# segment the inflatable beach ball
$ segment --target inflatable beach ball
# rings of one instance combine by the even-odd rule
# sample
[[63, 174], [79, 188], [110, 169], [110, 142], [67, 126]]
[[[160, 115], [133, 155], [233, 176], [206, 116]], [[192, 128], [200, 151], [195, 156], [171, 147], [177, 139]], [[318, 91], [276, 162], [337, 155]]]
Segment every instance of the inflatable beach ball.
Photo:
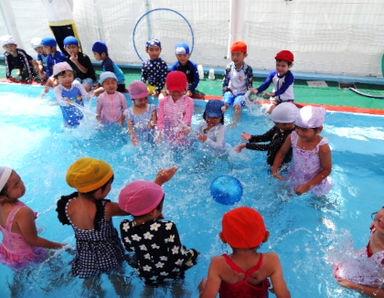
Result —
[[241, 184], [239, 180], [231, 176], [224, 175], [218, 177], [213, 180], [210, 187], [210, 191], [213, 198], [216, 202], [226, 205], [232, 205], [237, 202], [241, 199], [243, 193], [243, 189]]

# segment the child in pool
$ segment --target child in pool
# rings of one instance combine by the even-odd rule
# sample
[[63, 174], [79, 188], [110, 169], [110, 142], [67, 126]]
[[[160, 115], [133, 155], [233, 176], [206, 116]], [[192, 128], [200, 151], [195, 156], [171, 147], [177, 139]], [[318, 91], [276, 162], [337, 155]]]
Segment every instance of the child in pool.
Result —
[[173, 144], [182, 145], [187, 143], [186, 135], [190, 133], [191, 122], [194, 109], [194, 104], [193, 99], [185, 95], [186, 89], [188, 85], [187, 77], [183, 72], [177, 71], [173, 71], [168, 74], [166, 80], [166, 87], [169, 95], [159, 101], [158, 113], [157, 130], [159, 131], [159, 135], [157, 141], [158, 142], [163, 138], [163, 131], [167, 141]]
[[133, 215], [133, 220], [125, 220], [121, 222], [120, 227], [121, 237], [125, 247], [128, 251], [133, 252], [136, 261], [134, 265], [137, 269], [141, 278], [143, 278], [146, 284], [153, 285], [157, 285], [169, 279], [179, 279], [184, 277], [184, 271], [195, 265], [199, 253], [194, 249], [187, 250], [181, 243], [175, 223], [164, 219], [162, 213], [164, 198], [164, 191], [159, 185], [152, 182], [138, 180], [130, 183], [123, 188], [119, 195], [119, 205], [121, 209]]
[[45, 69], [46, 68], [48, 55], [46, 54], [45, 54], [42, 43], [42, 39], [38, 37], [36, 37], [31, 40], [31, 46], [35, 51], [37, 54], [37, 59], [32, 62], [34, 66], [36, 72], [38, 73], [40, 81], [44, 81], [46, 80], [46, 76]]
[[206, 298], [219, 296], [222, 297], [268, 297], [268, 291], [270, 284], [268, 278], [272, 283], [273, 288], [272, 290], [278, 298], [290, 297], [290, 294], [285, 283], [281, 266], [278, 255], [273, 252], [263, 254], [257, 251], [260, 244], [267, 241], [270, 232], [266, 231], [262, 216], [254, 209], [247, 207], [238, 207], [224, 214], [222, 221], [222, 231], [219, 235], [222, 241], [229, 244], [234, 252], [230, 255], [214, 256], [211, 261], [208, 273], [208, 279], [203, 279], [199, 285], [200, 297]]
[[71, 225], [74, 231], [76, 240], [76, 255], [72, 263], [72, 274], [81, 278], [86, 278], [97, 276], [102, 273], [106, 273], [118, 268], [122, 263], [124, 259], [124, 250], [119, 239], [117, 231], [114, 227], [111, 218], [116, 215], [125, 215], [126, 213], [120, 210], [117, 203], [113, 203], [105, 198], [110, 192], [114, 174], [110, 165], [103, 161], [91, 158], [80, 158], [70, 166], [66, 175], [66, 180], [68, 185], [78, 190], [67, 196], [62, 196], [57, 205], [58, 218], [63, 225]]
[[100, 83], [105, 91], [98, 96], [96, 112], [97, 114], [97, 120], [101, 123], [105, 124], [118, 123], [123, 127], [124, 117], [123, 112], [127, 109], [127, 105], [125, 96], [117, 90], [118, 88], [117, 78], [113, 72], [107, 71], [100, 74]]
[[225, 105], [225, 110], [229, 108], [230, 105], [233, 105], [234, 112], [233, 121], [231, 127], [235, 127], [240, 118], [241, 114], [241, 107], [245, 104], [245, 100], [244, 96], [247, 91], [252, 88], [253, 80], [253, 71], [251, 67], [244, 62], [244, 61], [247, 56], [247, 46], [245, 42], [241, 41], [235, 41], [231, 46], [231, 59], [232, 61], [226, 68], [223, 80], [223, 101]]
[[278, 169], [282, 162], [287, 152], [292, 148], [293, 154], [293, 163], [289, 171], [288, 182], [294, 186], [294, 191], [299, 195], [310, 191], [317, 195], [323, 195], [329, 192], [332, 186], [330, 178], [328, 177], [331, 172], [332, 166], [332, 161], [330, 148], [327, 139], [318, 135], [321, 133], [326, 112], [324, 108], [311, 106], [306, 106], [301, 108], [295, 121], [295, 130], [286, 139], [283, 145], [277, 154], [273, 164], [272, 173], [275, 178], [282, 180], [286, 180], [278, 173]]
[[148, 93], [147, 86], [141, 81], [134, 81], [129, 85], [128, 89], [130, 97], [133, 102], [133, 106], [128, 108], [124, 112], [127, 122], [130, 138], [133, 145], [135, 146], [139, 144], [139, 140], [141, 141], [152, 142], [153, 140], [154, 129], [156, 125], [157, 119], [156, 108], [154, 104], [148, 104]]
[[196, 64], [189, 60], [190, 54], [190, 50], [188, 45], [184, 42], [181, 42], [175, 45], [175, 54], [178, 61], [173, 64], [170, 71], [176, 71], [176, 70], [184, 72], [186, 74], [188, 81], [188, 89], [186, 95], [192, 98], [199, 81], [199, 76]]
[[343, 263], [336, 266], [335, 275], [339, 284], [344, 287], [359, 291], [363, 294], [372, 297], [384, 297], [383, 280], [384, 282], [384, 208], [381, 208], [375, 215], [374, 220], [370, 228], [371, 230], [370, 238], [366, 247], [360, 249], [355, 252], [355, 257], [351, 258], [350, 262]]
[[[113, 72], [115, 75], [117, 79], [118, 87], [117, 86], [117, 91], [121, 92], [125, 92], [125, 80], [123, 71], [120, 68], [117, 64], [112, 61], [108, 54], [108, 49], [106, 45], [103, 41], [98, 41], [93, 44], [92, 49], [94, 56], [97, 61], [102, 61], [102, 65], [101, 63], [103, 73], [104, 72], [107, 71]], [[96, 96], [97, 95], [104, 91], [100, 88], [96, 90], [95, 91]]]
[[69, 56], [67, 59], [67, 61], [75, 72], [76, 74], [76, 80], [79, 80], [83, 85], [86, 91], [88, 92], [93, 88], [93, 84], [96, 80], [95, 72], [92, 64], [90, 59], [87, 55], [80, 52], [79, 43], [77, 39], [73, 36], [66, 36], [63, 41], [64, 46]]
[[158, 97], [163, 90], [165, 83], [166, 78], [168, 71], [168, 67], [165, 61], [160, 58], [161, 50], [161, 42], [156, 39], [152, 39], [146, 42], [146, 51], [148, 54], [150, 59], [143, 62], [141, 70], [141, 80], [147, 84], [148, 91], [150, 95], [154, 97]]
[[1, 36], [1, 42], [2, 46], [5, 51], [4, 54], [5, 70], [7, 79], [17, 79], [12, 76], [12, 69], [18, 69], [19, 73], [20, 74], [16, 77], [22, 80], [31, 81], [33, 80], [35, 75], [33, 67], [33, 61], [32, 57], [27, 54], [23, 49], [17, 48], [17, 44], [14, 38], [11, 35]]
[[79, 108], [75, 105], [84, 106], [84, 100], [88, 98], [88, 95], [82, 84], [78, 81], [74, 79], [74, 73], [70, 65], [66, 62], [61, 62], [54, 65], [53, 74], [54, 78], [57, 79], [59, 84], [54, 88], [54, 92], [61, 109], [65, 126], [71, 127], [75, 127], [79, 125], [82, 118], [83, 120], [83, 114]]
[[[294, 122], [298, 113], [297, 107], [292, 103], [287, 102], [279, 105], [274, 109], [270, 115], [271, 120], [274, 122], [275, 126], [262, 135], [251, 135], [247, 132], [243, 132], [241, 138], [249, 143], [243, 143], [236, 146], [234, 151], [241, 152], [245, 148], [253, 150], [263, 151], [267, 151], [267, 163], [272, 166], [276, 155], [288, 136], [294, 129]], [[292, 149], [289, 149], [284, 158], [283, 163], [287, 163], [291, 161], [292, 155]], [[257, 144], [261, 142], [270, 142], [267, 144]]]
[[37, 262], [43, 260], [47, 252], [44, 248], [49, 248], [58, 249], [66, 245], [59, 243], [50, 241], [44, 238], [38, 236], [35, 224], [36, 214], [28, 207], [18, 200], [25, 194], [25, 187], [19, 175], [12, 169], [5, 167], [0, 167], [0, 229], [3, 235], [2, 243], [0, 245], [0, 262], [9, 266], [15, 269], [20, 269], [32, 262]]
[[198, 128], [199, 135], [197, 137], [198, 140], [213, 149], [220, 151], [225, 151], [230, 145], [225, 143], [224, 113], [223, 114], [222, 108], [225, 104], [221, 101], [217, 100], [210, 100], [206, 105], [205, 111], [203, 117], [205, 121], [201, 122]]
[[294, 77], [290, 70], [289, 70], [292, 66], [294, 60], [294, 56], [291, 51], [286, 50], [282, 50], [275, 55], [276, 63], [276, 70], [269, 73], [268, 77], [266, 79], [263, 84], [256, 89], [251, 91], [256, 94], [260, 93], [267, 89], [272, 82], [274, 86], [274, 90], [265, 94], [274, 98], [272, 103], [266, 112], [271, 113], [274, 108], [279, 104], [283, 102], [293, 102], [294, 100], [293, 85], [294, 81]]

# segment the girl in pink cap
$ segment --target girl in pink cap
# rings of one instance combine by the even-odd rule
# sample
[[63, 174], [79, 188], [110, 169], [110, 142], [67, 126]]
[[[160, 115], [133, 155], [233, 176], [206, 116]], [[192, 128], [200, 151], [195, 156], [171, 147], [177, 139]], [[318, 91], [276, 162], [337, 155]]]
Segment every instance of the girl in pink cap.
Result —
[[190, 133], [191, 122], [194, 109], [194, 104], [193, 99], [185, 95], [188, 83], [185, 73], [178, 71], [171, 71], [166, 78], [166, 87], [168, 95], [163, 99], [159, 103], [157, 128], [159, 135], [156, 142], [160, 142], [164, 134], [167, 141], [173, 144], [182, 145], [186, 145], [187, 143], [186, 135]]
[[0, 229], [3, 235], [3, 239], [0, 245], [0, 262], [9, 266], [15, 269], [20, 269], [24, 267], [29, 263], [43, 260], [47, 253], [46, 248], [60, 249], [64, 244], [53, 242], [38, 236], [35, 224], [36, 214], [32, 210], [19, 200], [25, 193], [25, 186], [19, 175], [12, 169], [5, 167], [0, 167]]
[[148, 93], [147, 86], [141, 81], [134, 81], [129, 85], [128, 89], [130, 97], [133, 102], [133, 106], [128, 108], [124, 112], [127, 122], [128, 127], [128, 131], [132, 144], [135, 146], [139, 144], [139, 140], [142, 141], [152, 142], [153, 140], [154, 129], [156, 125], [157, 119], [156, 108], [154, 104], [148, 104]]
[[121, 236], [124, 245], [127, 250], [134, 253], [135, 259], [134, 267], [138, 270], [140, 277], [144, 279], [145, 283], [151, 285], [158, 285], [169, 279], [178, 279], [184, 277], [184, 271], [195, 265], [198, 253], [195, 249], [187, 249], [181, 243], [177, 228], [174, 222], [164, 219], [162, 213], [164, 198], [164, 191], [158, 184], [151, 182], [138, 180], [130, 183], [121, 190], [119, 197], [119, 208], [132, 215], [134, 220], [125, 220], [121, 222], [120, 227]]
[[327, 139], [318, 135], [321, 133], [326, 112], [324, 108], [311, 106], [306, 106], [300, 109], [298, 116], [295, 121], [295, 130], [287, 138], [277, 154], [274, 161], [272, 171], [273, 176], [281, 180], [286, 180], [277, 171], [289, 149], [292, 148], [293, 154], [293, 164], [290, 169], [288, 178], [288, 182], [294, 186], [294, 191], [299, 195], [310, 191], [317, 195], [323, 195], [329, 192], [332, 186], [332, 182], [328, 176], [331, 172], [332, 168], [332, 161], [330, 148]]

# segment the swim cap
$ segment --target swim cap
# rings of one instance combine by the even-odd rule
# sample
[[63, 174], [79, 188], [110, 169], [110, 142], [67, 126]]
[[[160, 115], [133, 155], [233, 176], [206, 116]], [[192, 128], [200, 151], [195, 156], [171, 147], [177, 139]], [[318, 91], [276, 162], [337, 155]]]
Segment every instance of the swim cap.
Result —
[[298, 113], [298, 109], [295, 104], [288, 102], [285, 102], [281, 103], [275, 107], [270, 115], [271, 120], [276, 123], [294, 123], [297, 117]]
[[33, 49], [38, 48], [36, 47], [41, 47], [42, 45], [42, 39], [38, 37], [34, 37], [36, 38], [31, 39], [30, 44]]
[[73, 36], [66, 36], [68, 37], [64, 38], [63, 42], [64, 46], [70, 45], [74, 45], [78, 46], [78, 40]]
[[1, 36], [0, 39], [1, 46], [3, 46], [11, 44], [15, 44], [15, 45], [17, 44], [14, 38], [12, 37], [14, 36], [8, 35], [3, 35], [5, 36]]
[[66, 180], [68, 185], [76, 189], [80, 192], [85, 193], [96, 190], [104, 185], [111, 179], [113, 175], [113, 171], [110, 165], [104, 161], [92, 158], [87, 157], [85, 158], [80, 158], [73, 163], [69, 168], [66, 175]]
[[189, 54], [190, 52], [188, 44], [184, 42], [179, 42], [181, 43], [176, 44], [175, 48], [175, 52], [176, 56], [178, 54]]
[[321, 107], [317, 107], [308, 105], [300, 109], [295, 121], [295, 125], [304, 128], [317, 128], [322, 126], [324, 122], [326, 111], [325, 109]]
[[109, 78], [115, 79], [117, 83], [117, 78], [115, 74], [113, 72], [109, 71], [104, 71], [106, 72], [102, 72], [100, 76], [100, 84], [102, 85], [105, 80]]
[[225, 105], [224, 104], [223, 101], [217, 100], [209, 100], [207, 104], [206, 103], [205, 114], [206, 116], [212, 118], [218, 118], [223, 116], [223, 112], [221, 108]]
[[251, 208], [247, 207], [240, 207], [232, 210], [224, 214], [222, 221], [222, 237], [224, 241], [228, 243], [231, 247], [236, 248], [250, 248], [257, 247], [264, 241], [266, 234], [266, 230], [262, 216], [255, 210]]
[[157, 184], [149, 181], [137, 180], [126, 185], [121, 191], [119, 195], [119, 200], [118, 204], [121, 209], [135, 216], [140, 216], [149, 213], [159, 205], [164, 196], [164, 192], [162, 188]]
[[294, 56], [292, 52], [288, 50], [283, 50], [279, 52], [278, 52], [275, 57], [276, 60], [283, 60], [292, 63], [294, 60]]
[[238, 52], [247, 53], [247, 46], [245, 42], [241, 41], [235, 41], [231, 46], [231, 47], [230, 51], [233, 52]]
[[56, 40], [52, 37], [46, 37], [44, 38], [43, 38], [41, 43], [43, 46], [47, 46], [54, 47], [57, 45]]
[[166, 78], [166, 86], [167, 90], [171, 92], [174, 91], [184, 92], [186, 89], [188, 85], [188, 81], [186, 76], [184, 72], [178, 71], [173, 71], [169, 73], [168, 74]]
[[151, 39], [147, 41], [146, 44], [146, 48], [147, 48], [151, 46], [159, 46], [157, 47], [161, 48], [161, 42], [157, 39]]
[[92, 47], [92, 51], [97, 53], [100, 54], [104, 53], [108, 54], [108, 49], [106, 45], [103, 41], [98, 41], [94, 43]]
[[69, 64], [70, 63], [64, 62], [60, 62], [55, 64], [54, 63], [53, 70], [53, 76], [57, 76], [60, 73], [67, 70], [72, 71], [74, 71], [73, 70]]
[[128, 88], [128, 90], [130, 97], [132, 100], [137, 99], [144, 98], [148, 96], [148, 90], [146, 84], [141, 81], [135, 81], [131, 82]]
[[5, 167], [0, 167], [0, 192], [1, 192], [9, 179], [10, 175], [11, 177], [12, 170], [11, 168]]

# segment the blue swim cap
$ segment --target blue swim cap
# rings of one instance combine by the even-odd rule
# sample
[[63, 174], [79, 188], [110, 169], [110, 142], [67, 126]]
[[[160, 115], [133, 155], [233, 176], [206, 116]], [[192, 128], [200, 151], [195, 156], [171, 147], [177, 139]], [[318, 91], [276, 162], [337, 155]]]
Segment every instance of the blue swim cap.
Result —
[[146, 43], [146, 48], [150, 47], [151, 46], [157, 46], [161, 48], [161, 42], [157, 39], [150, 39], [152, 40], [148, 40]]
[[54, 47], [57, 45], [56, 40], [52, 37], [46, 37], [42, 39], [41, 43], [43, 46], [47, 46]]
[[175, 52], [176, 56], [178, 54], [189, 54], [190, 52], [188, 44], [184, 42], [179, 42], [181, 43], [176, 44], [175, 48]]
[[109, 71], [104, 71], [106, 72], [102, 72], [100, 76], [100, 84], [102, 85], [105, 80], [109, 78], [115, 79], [117, 83], [117, 78], [115, 74], [113, 72]]
[[78, 46], [78, 40], [73, 36], [67, 36], [63, 41], [64, 46], [70, 45], [74, 45]]
[[108, 49], [105, 43], [106, 42], [100, 41], [98, 41], [94, 43], [92, 47], [92, 51], [100, 54], [104, 53], [108, 54]]
[[223, 116], [223, 112], [221, 108], [225, 105], [224, 104], [223, 101], [217, 100], [209, 100], [207, 104], [206, 105], [205, 111], [205, 115], [210, 118], [218, 118]]

